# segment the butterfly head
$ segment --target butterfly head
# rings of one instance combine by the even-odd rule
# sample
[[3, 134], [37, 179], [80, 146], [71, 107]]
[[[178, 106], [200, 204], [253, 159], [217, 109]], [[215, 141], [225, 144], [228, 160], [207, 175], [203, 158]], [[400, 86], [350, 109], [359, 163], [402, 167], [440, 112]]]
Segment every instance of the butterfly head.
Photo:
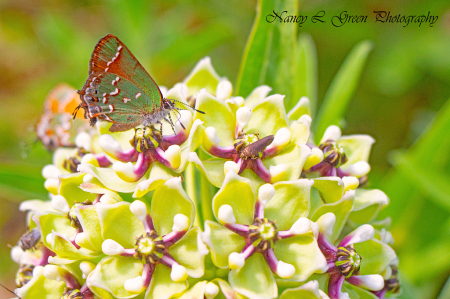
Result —
[[175, 109], [175, 100], [171, 99], [163, 99], [162, 105], [164, 109], [164, 110], [169, 111], [173, 111], [171, 110]]

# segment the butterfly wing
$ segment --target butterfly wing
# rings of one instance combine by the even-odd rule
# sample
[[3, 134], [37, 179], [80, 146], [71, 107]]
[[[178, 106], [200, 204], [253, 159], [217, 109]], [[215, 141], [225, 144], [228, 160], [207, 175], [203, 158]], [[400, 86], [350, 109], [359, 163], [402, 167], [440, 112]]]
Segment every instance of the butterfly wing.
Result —
[[163, 98], [158, 86], [125, 45], [116, 37], [112, 35], [107, 35], [99, 41], [95, 48], [90, 61], [89, 70], [89, 77], [80, 93], [83, 102], [82, 106], [85, 110], [85, 117], [91, 119], [91, 124], [95, 124], [97, 119], [114, 122], [111, 131], [123, 131], [134, 127], [142, 123], [144, 115], [150, 113], [160, 106]]

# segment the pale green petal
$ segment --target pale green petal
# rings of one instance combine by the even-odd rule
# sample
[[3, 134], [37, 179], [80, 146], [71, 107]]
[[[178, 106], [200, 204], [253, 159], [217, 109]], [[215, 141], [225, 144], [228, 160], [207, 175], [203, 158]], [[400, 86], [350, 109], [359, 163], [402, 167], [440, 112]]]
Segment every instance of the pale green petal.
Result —
[[368, 162], [370, 152], [372, 145], [375, 141], [371, 136], [367, 135], [350, 135], [348, 136], [343, 136], [336, 142], [340, 145], [343, 146], [346, 156], [349, 160], [341, 167], [344, 169], [349, 165], [353, 164], [359, 161], [364, 161]]
[[140, 198], [149, 192], [156, 189], [170, 179], [180, 176], [180, 175], [171, 170], [160, 163], [151, 163], [149, 170], [149, 175], [148, 179], [144, 180], [140, 180], [136, 186], [133, 194], [133, 198]]
[[112, 256], [103, 258], [94, 270], [89, 275], [87, 281], [88, 285], [103, 289], [118, 298], [131, 298], [136, 297], [136, 295], [125, 290], [124, 283], [126, 280], [134, 278], [141, 275], [143, 270], [143, 264], [137, 259], [133, 257]]
[[78, 187], [83, 183], [83, 178], [85, 175], [85, 173], [75, 173], [71, 174], [65, 174], [60, 176], [60, 181], [61, 181], [58, 194], [63, 196], [71, 208], [75, 202], [83, 202], [87, 200], [93, 201], [97, 195], [86, 192]]
[[[126, 151], [131, 149], [132, 147], [129, 141], [134, 137], [135, 133], [134, 129], [126, 130], [128, 131], [118, 132], [112, 132], [108, 129], [114, 124], [109, 122], [98, 121], [97, 124], [99, 135], [103, 135], [106, 134], [111, 135], [114, 139], [116, 141], [121, 145], [123, 150]], [[112, 161], [116, 161], [116, 160], [107, 155], [108, 158]], [[102, 152], [104, 151], [99, 151]]]
[[185, 234], [182, 238], [169, 248], [169, 252], [179, 264], [183, 265], [186, 269], [189, 276], [191, 277], [198, 278], [204, 275], [205, 269], [204, 258], [208, 251], [203, 243], [200, 238], [201, 231], [198, 227], [194, 227]]
[[269, 171], [270, 166], [274, 166], [282, 164], [286, 165], [286, 173], [281, 180], [286, 181], [298, 179], [300, 176], [304, 163], [311, 152], [307, 146], [300, 147], [296, 144], [291, 143], [285, 147], [282, 151], [275, 156], [268, 158], [262, 159], [263, 163]]
[[69, 148], [59, 148], [54, 151], [52, 162], [53, 160], [53, 164], [59, 168], [63, 174], [69, 174], [70, 172], [64, 168], [63, 167], [64, 161], [68, 158], [75, 155], [77, 151], [77, 149]]
[[260, 186], [266, 183], [251, 169], [246, 169], [240, 174], [238, 174], [242, 177], [248, 178], [251, 182], [252, 186], [253, 186], [254, 190], [258, 190]]
[[82, 206], [78, 208], [75, 212], [81, 225], [83, 229], [83, 232], [86, 236], [89, 242], [95, 250], [101, 252], [101, 247], [103, 240], [101, 233], [101, 227], [97, 212], [95, 205], [89, 205], [87, 206]]
[[244, 224], [249, 225], [253, 223], [253, 220], [256, 197], [249, 179], [241, 177], [232, 171], [229, 171], [226, 175], [222, 186], [213, 199], [213, 208], [214, 214], [217, 220], [219, 208], [223, 205], [230, 205], [233, 209], [234, 215], [238, 224]]
[[200, 160], [196, 152], [191, 152], [188, 156], [188, 160], [195, 165], [198, 170], [205, 175], [210, 183], [217, 187], [221, 186], [225, 178], [224, 165], [227, 160], [221, 159], [210, 159], [203, 161]]
[[385, 206], [389, 204], [389, 200], [385, 193], [380, 190], [374, 189], [372, 190], [356, 189], [355, 203], [350, 217], [351, 220], [357, 223], [365, 223], [369, 222], [375, 218], [380, 210]]
[[320, 178], [314, 179], [314, 183], [313, 187], [317, 189], [325, 203], [332, 203], [340, 200], [344, 193], [344, 185], [341, 179], [337, 177], [324, 177]]
[[299, 298], [306, 299], [323, 299], [327, 298], [328, 299], [328, 297], [322, 297], [321, 293], [319, 291], [319, 283], [316, 281], [311, 281], [299, 287], [295, 288], [288, 289], [283, 292], [279, 298], [282, 299], [295, 299]]
[[92, 259], [100, 256], [102, 253], [90, 251], [83, 248], [77, 249], [66, 237], [54, 232], [52, 235], [53, 240], [52, 242], [52, 246], [48, 247], [60, 258], [67, 259], [76, 261], [82, 259]]
[[170, 277], [171, 269], [161, 264], [158, 264], [153, 275], [151, 283], [145, 296], [145, 299], [166, 299], [176, 295], [180, 294], [187, 289], [188, 285], [187, 281], [179, 282], [174, 282]]
[[51, 249], [52, 245], [47, 242], [46, 237], [54, 231], [68, 236], [68, 237], [72, 237], [75, 233], [76, 229], [71, 226], [70, 221], [65, 215], [58, 213], [50, 212], [38, 214], [32, 219], [36, 219], [36, 220], [41, 231], [41, 234], [44, 245]]
[[203, 241], [207, 244], [210, 249], [213, 262], [217, 267], [222, 268], [228, 268], [228, 256], [233, 252], [241, 252], [245, 244], [245, 239], [237, 234], [227, 229], [221, 225], [215, 222], [209, 221], [205, 221], [205, 231], [202, 235]]
[[162, 186], [156, 189], [153, 195], [151, 207], [151, 215], [156, 232], [161, 236], [168, 234], [172, 231], [174, 215], [178, 214], [182, 214], [188, 217], [190, 221], [190, 226], [192, 225], [195, 215], [195, 207], [193, 203], [182, 187], [180, 178], [172, 178], [164, 183]]
[[289, 111], [287, 115], [290, 121], [294, 121], [299, 119], [302, 115], [307, 115], [311, 116], [311, 111], [310, 102], [308, 98], [307, 97], [303, 97], [301, 98], [300, 98], [296, 105]]
[[205, 112], [205, 115], [197, 112], [194, 113], [194, 120], [200, 119], [203, 123], [204, 128], [214, 127], [220, 140], [220, 145], [225, 146], [233, 145], [235, 132], [236, 121], [235, 114], [233, 114], [231, 110], [225, 102], [217, 100], [216, 98], [204, 91], [203, 91], [198, 94], [196, 102], [196, 109]]
[[211, 64], [211, 60], [208, 56], [199, 61], [189, 75], [185, 78], [183, 82], [188, 86], [189, 90], [189, 95], [193, 95], [197, 93], [200, 89], [205, 88], [209, 93], [214, 94], [216, 93], [216, 89], [220, 79], [220, 76], [216, 72]]
[[273, 185], [275, 189], [275, 194], [265, 207], [264, 212], [265, 217], [272, 221], [276, 221], [276, 223], [278, 230], [289, 230], [294, 223], [301, 217], [305, 217], [308, 215], [310, 206], [310, 191], [313, 181], [306, 179], [300, 179], [293, 181], [276, 183]]
[[45, 278], [43, 274], [43, 267], [39, 267], [39, 268], [35, 270], [34, 274], [31, 280], [21, 288], [16, 289], [16, 293], [20, 296], [21, 299], [34, 299], [38, 298], [43, 299], [60, 299], [64, 291], [65, 283], [50, 279]]
[[342, 292], [346, 292], [350, 295], [350, 299], [379, 299], [376, 295], [368, 291], [361, 288], [355, 286], [345, 281], [342, 290]]
[[293, 121], [288, 129], [291, 131], [292, 137], [292, 142], [294, 142], [300, 144], [306, 144], [310, 136], [310, 127], [306, 124], [302, 122], [298, 121]]
[[333, 243], [337, 240], [348, 219], [353, 206], [354, 198], [353, 196], [347, 196], [336, 202], [328, 204], [325, 204], [321, 206], [315, 211], [310, 219], [315, 222], [323, 215], [330, 212], [336, 216], [336, 221], [334, 225], [332, 230], [332, 234], [328, 238], [328, 240]]
[[283, 102], [284, 96], [278, 95], [274, 95], [268, 97], [253, 108], [251, 117], [244, 129], [245, 133], [254, 133], [258, 132], [261, 136], [261, 137], [265, 137], [269, 135], [275, 135], [279, 129], [287, 127], [287, 118]]
[[239, 293], [250, 298], [275, 298], [278, 294], [277, 286], [272, 272], [264, 258], [260, 253], [255, 253], [246, 260], [243, 268], [239, 270], [231, 270], [229, 276], [229, 284]]
[[393, 260], [397, 258], [396, 254], [392, 248], [386, 244], [376, 239], [372, 239], [361, 243], [355, 243], [354, 246], [355, 249], [362, 258], [361, 267], [361, 275], [376, 274], [380, 274]]
[[143, 224], [134, 214], [132, 214], [129, 207], [131, 203], [125, 202], [121, 202], [114, 204], [97, 204], [96, 206], [101, 228], [102, 236], [104, 240], [111, 239], [119, 243], [125, 248], [133, 248], [136, 242], [136, 238], [140, 236], [145, 232]]
[[[209, 282], [205, 281], [201, 281], [197, 283], [182, 295], [179, 297], [176, 298], [183, 299], [204, 299], [205, 295], [205, 290], [206, 284]], [[215, 299], [217, 298], [216, 296]]]
[[222, 279], [218, 278], [217, 278], [212, 281], [212, 282], [219, 285], [221, 291], [215, 299], [245, 299], [245, 297], [239, 294], [230, 286], [228, 282]]
[[310, 277], [314, 273], [323, 271], [326, 267], [326, 260], [319, 248], [316, 240], [311, 233], [299, 235], [277, 241], [274, 248], [274, 252], [278, 259], [286, 263], [292, 264], [296, 270], [292, 280], [299, 281], [304, 281]]
[[94, 177], [93, 179], [80, 185], [80, 189], [81, 189], [86, 192], [88, 192], [96, 194], [105, 194], [109, 195], [118, 201], [122, 201], [123, 200], [119, 194], [119, 193], [113, 191], [105, 187], [98, 179]]
[[187, 149], [189, 153], [194, 151], [202, 145], [203, 141], [203, 132], [205, 128], [202, 121], [200, 120], [195, 120], [189, 132], [189, 136], [187, 141], [186, 141], [180, 146], [182, 150]]
[[252, 109], [259, 103], [263, 101], [267, 96], [272, 89], [268, 86], [263, 85], [263, 86], [256, 87], [251, 93], [245, 100], [244, 105]]
[[119, 192], [128, 193], [134, 192], [138, 183], [143, 181], [147, 178], [145, 174], [141, 179], [136, 182], [131, 183], [124, 181], [118, 177], [112, 168], [107, 168], [95, 167], [90, 164], [79, 164], [78, 168], [80, 172], [90, 174], [96, 178], [106, 187], [111, 190]]

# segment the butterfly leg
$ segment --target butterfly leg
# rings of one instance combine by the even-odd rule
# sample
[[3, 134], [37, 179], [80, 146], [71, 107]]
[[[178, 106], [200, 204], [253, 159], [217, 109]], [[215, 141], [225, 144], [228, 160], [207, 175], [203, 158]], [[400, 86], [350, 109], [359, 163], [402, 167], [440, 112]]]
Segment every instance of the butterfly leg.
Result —
[[166, 118], [164, 118], [165, 120], [166, 121], [170, 124], [172, 129], [176, 136], [177, 134], [175, 130], [173, 122], [171, 116], [171, 114], [168, 114], [169, 120]]

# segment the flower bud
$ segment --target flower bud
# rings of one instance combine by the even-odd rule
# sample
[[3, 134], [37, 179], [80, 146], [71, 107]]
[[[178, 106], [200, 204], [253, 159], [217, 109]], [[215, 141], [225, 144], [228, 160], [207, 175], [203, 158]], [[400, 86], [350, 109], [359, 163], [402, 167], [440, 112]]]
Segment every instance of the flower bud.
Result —
[[49, 178], [57, 179], [62, 173], [60, 169], [54, 165], [52, 164], [47, 164], [49, 165], [45, 165], [42, 170], [42, 176], [46, 179], [51, 179]]
[[205, 292], [204, 292], [206, 299], [212, 299], [216, 297], [219, 293], [219, 287], [215, 284], [211, 282], [208, 282], [205, 287]]
[[351, 176], [347, 176], [342, 178], [342, 181], [344, 185], [344, 192], [348, 191], [349, 190], [355, 190], [359, 185], [359, 180], [355, 177]]
[[117, 203], [117, 200], [110, 195], [106, 194], [105, 194], [101, 196], [100, 201], [103, 204], [113, 204]]
[[355, 163], [348, 166], [345, 170], [348, 173], [358, 178], [363, 176], [369, 173], [371, 168], [369, 164], [365, 161], [359, 161]]
[[225, 175], [228, 171], [232, 171], [238, 174], [240, 169], [239, 165], [233, 161], [226, 161], [224, 165], [224, 171]]
[[336, 141], [341, 137], [341, 131], [339, 127], [335, 125], [332, 125], [328, 127], [324, 133], [323, 137], [320, 142], [320, 143], [324, 143], [329, 140]]
[[289, 129], [285, 128], [282, 128], [278, 130], [274, 137], [274, 139], [268, 148], [277, 147], [283, 147], [287, 145], [290, 142], [291, 138], [291, 133]]
[[216, 98], [221, 101], [225, 101], [227, 99], [231, 96], [233, 91], [231, 82], [224, 78], [223, 80], [222, 78], [218, 84], [216, 91]]
[[270, 184], [264, 184], [259, 188], [258, 197], [259, 200], [263, 206], [266, 206], [268, 202], [272, 199], [275, 194], [275, 188]]
[[21, 248], [20, 246], [15, 246], [11, 249], [11, 253], [10, 253], [12, 260], [16, 263], [20, 264], [21, 258], [21, 257], [24, 252]]
[[236, 112], [236, 118], [238, 129], [241, 130], [244, 128], [250, 119], [252, 115], [252, 111], [247, 107], [244, 106], [244, 107], [239, 108]]
[[59, 183], [59, 179], [55, 178], [49, 178], [44, 182], [44, 186], [46, 190], [52, 194], [56, 195], [58, 193]]
[[334, 225], [336, 221], [336, 216], [332, 213], [326, 213], [319, 218], [316, 223], [318, 224], [319, 228], [319, 232], [323, 234], [325, 238], [326, 238], [332, 234], [333, 232], [332, 230]]
[[75, 138], [75, 145], [79, 148], [83, 148], [87, 151], [91, 151], [91, 139], [92, 139], [89, 133], [85, 132], [79, 132]]
[[304, 234], [308, 232], [309, 231], [311, 227], [311, 223], [309, 219], [305, 217], [301, 217], [293, 224], [289, 231], [293, 234], [298, 235]]

